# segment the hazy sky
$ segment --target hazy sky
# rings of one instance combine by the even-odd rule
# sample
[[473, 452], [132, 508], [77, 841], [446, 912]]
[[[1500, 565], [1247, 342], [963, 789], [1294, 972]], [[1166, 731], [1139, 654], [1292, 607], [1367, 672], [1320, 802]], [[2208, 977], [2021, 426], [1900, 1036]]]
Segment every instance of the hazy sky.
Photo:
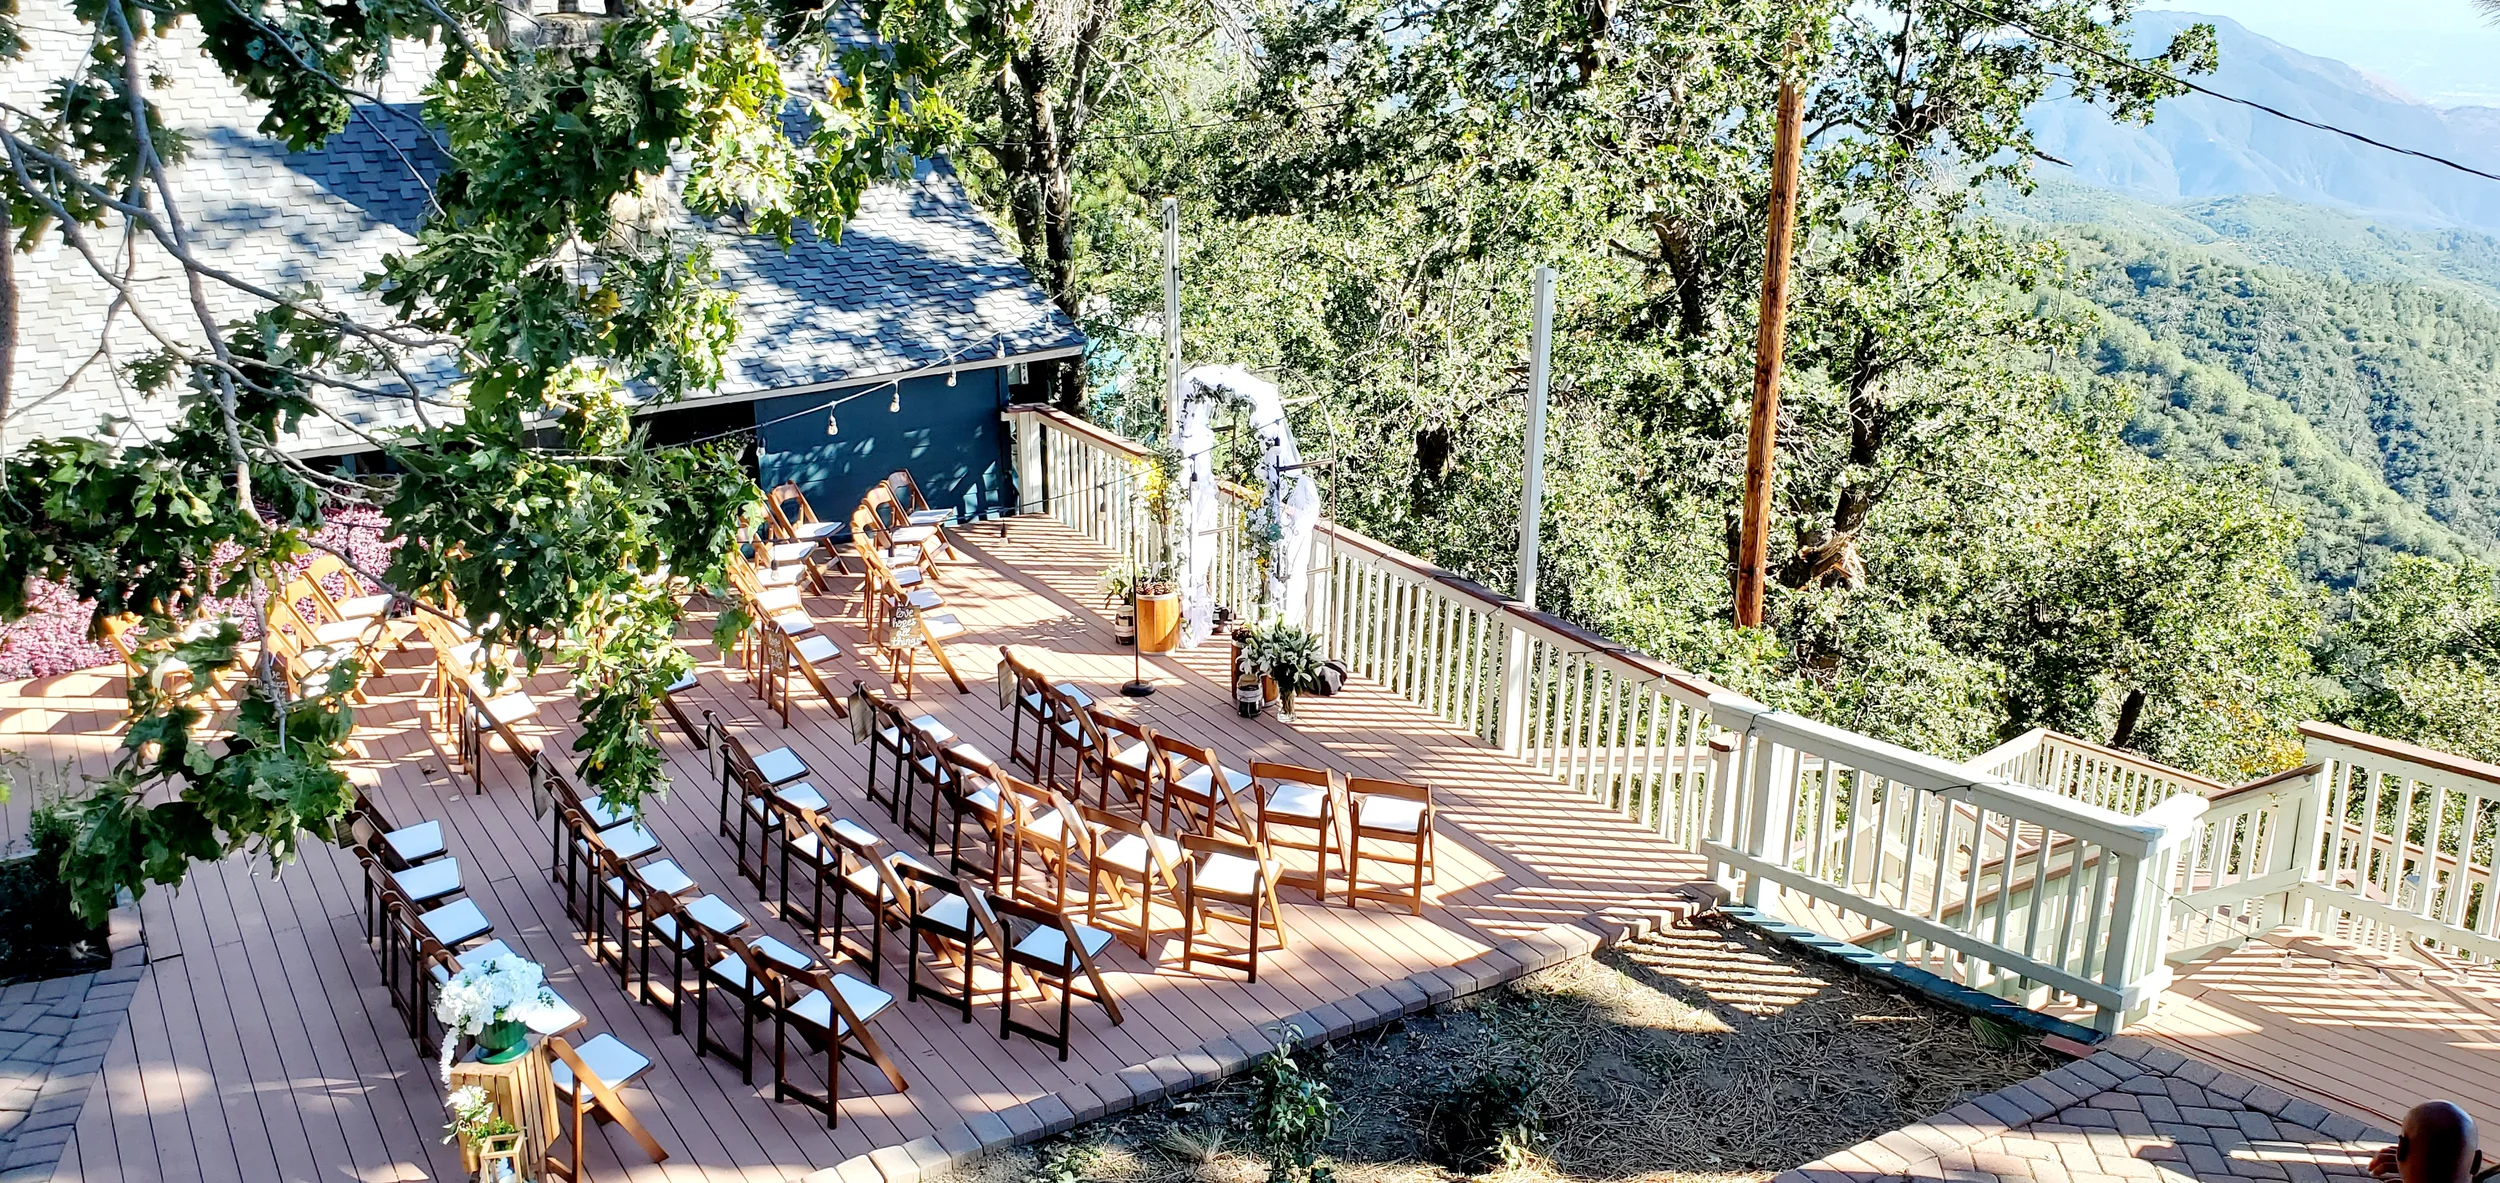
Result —
[[2441, 105], [2500, 105], [2500, 29], [2482, 18], [2466, 0], [2151, 0], [2145, 7], [2175, 9], [2229, 17], [2260, 34], [2308, 53], [2340, 60], [2381, 77], [2422, 100]]

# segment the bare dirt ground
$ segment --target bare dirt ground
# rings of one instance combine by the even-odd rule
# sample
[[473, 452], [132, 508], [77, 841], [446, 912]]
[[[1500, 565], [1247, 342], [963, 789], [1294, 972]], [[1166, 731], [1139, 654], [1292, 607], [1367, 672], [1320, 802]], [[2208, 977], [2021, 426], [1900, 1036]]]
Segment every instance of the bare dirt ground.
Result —
[[[1437, 1110], [1447, 1117], [1456, 1091], [1489, 1078], [1525, 1093], [1535, 1120], [1524, 1151], [1483, 1169], [1501, 1183], [1559, 1183], [1570, 1180], [1676, 1183], [1751, 1183], [2045, 1071], [2060, 1061], [2014, 1033], [1872, 985], [1837, 968], [1811, 963], [1742, 928], [1673, 931], [1524, 978], [1509, 987], [1301, 1054], [1302, 1063], [1325, 1078], [1340, 1109], [1323, 1149], [1339, 1183], [1440, 1183], [1466, 1175], [1438, 1161], [1430, 1131]], [[1255, 1087], [1246, 1075], [1167, 1102], [1096, 1122], [1044, 1143], [993, 1156], [961, 1171], [952, 1183], [1259, 1183], [1268, 1173], [1250, 1117]]]

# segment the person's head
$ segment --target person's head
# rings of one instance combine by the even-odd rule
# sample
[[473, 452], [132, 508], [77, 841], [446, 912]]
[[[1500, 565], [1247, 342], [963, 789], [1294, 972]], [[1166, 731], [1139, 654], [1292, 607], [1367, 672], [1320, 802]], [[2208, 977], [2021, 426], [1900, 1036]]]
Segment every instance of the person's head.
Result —
[[2397, 1164], [2403, 1183], [2470, 1183], [2478, 1156], [2477, 1138], [2473, 1119], [2460, 1106], [2442, 1099], [2418, 1105], [2409, 1112], [2396, 1146]]

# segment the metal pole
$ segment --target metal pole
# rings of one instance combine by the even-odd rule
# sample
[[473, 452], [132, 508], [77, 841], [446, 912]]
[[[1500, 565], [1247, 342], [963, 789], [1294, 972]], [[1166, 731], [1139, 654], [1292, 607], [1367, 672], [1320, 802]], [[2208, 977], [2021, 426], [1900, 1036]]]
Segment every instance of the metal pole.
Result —
[[[1534, 302], [1530, 388], [1526, 429], [1523, 495], [1519, 527], [1518, 600], [1527, 608], [1535, 608], [1543, 489], [1543, 460], [1546, 415], [1550, 383], [1550, 347], [1554, 270], [1540, 265], [1534, 273]], [[1508, 624], [1496, 736], [1504, 751], [1513, 755], [1523, 752], [1528, 694], [1529, 634], [1515, 622]]]
[[1767, 578], [1769, 521], [1779, 395], [1801, 149], [1802, 95], [1794, 79], [1782, 82], [1777, 101], [1777, 132], [1770, 204], [1766, 267], [1761, 289], [1756, 370], [1748, 438], [1745, 493], [1736, 584], [1735, 619], [1740, 626], [1761, 626]]
[[1546, 421], [1550, 378], [1550, 343], [1555, 270], [1548, 266], [1539, 266], [1534, 273], [1534, 304], [1530, 387], [1525, 435], [1524, 485], [1519, 525], [1518, 575], [1517, 600], [1529, 607], [1536, 606]]
[[1177, 447], [1180, 423], [1181, 327], [1179, 231], [1179, 211], [1176, 197], [1167, 196], [1162, 201], [1164, 272], [1164, 339], [1166, 379], [1165, 440], [1168, 446]]

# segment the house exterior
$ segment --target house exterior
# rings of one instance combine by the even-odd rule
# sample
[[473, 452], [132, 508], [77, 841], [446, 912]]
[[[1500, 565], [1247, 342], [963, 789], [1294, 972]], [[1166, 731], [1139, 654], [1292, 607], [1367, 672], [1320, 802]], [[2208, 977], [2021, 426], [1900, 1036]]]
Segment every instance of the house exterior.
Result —
[[[1018, 385], [1047, 364], [1074, 364], [1086, 341], [1052, 304], [943, 162], [924, 162], [913, 176], [873, 188], [837, 242], [805, 234], [785, 252], [775, 240], [685, 216], [686, 231], [708, 240], [741, 328], [717, 391], [646, 412], [655, 441], [678, 441], [754, 429], [753, 466], [762, 485], [797, 479], [822, 515], [845, 514], [871, 481], [908, 466], [931, 499], [982, 516], [1011, 503], [1011, 472], [1000, 414]], [[402, 61], [347, 128], [319, 151], [296, 153], [256, 130], [262, 107], [236, 92], [184, 35], [144, 43], [166, 82], [159, 99], [190, 147], [172, 175], [199, 254], [255, 283], [282, 290], [317, 284], [336, 307], [381, 321], [380, 305], [355, 287], [388, 253], [408, 249], [428, 210], [430, 182], [443, 164], [416, 102], [429, 61]], [[0, 430], [0, 452], [35, 438], [112, 431], [139, 439], [179, 414], [173, 397], [143, 398], [127, 381], [126, 366], [160, 347], [154, 333], [199, 336], [179, 270], [148, 242], [124, 243], [118, 230], [89, 232], [88, 251], [134, 265], [131, 302], [117, 305], [111, 286], [56, 232], [20, 263], [21, 325], [14, 398]], [[407, 398], [329, 389], [320, 394], [328, 415], [288, 441], [296, 454], [362, 465], [389, 432], [418, 425], [420, 414]], [[0, 80], [0, 98], [35, 107], [41, 87], [68, 70], [78, 45], [36, 30], [27, 58]], [[419, 384], [446, 399], [456, 397], [450, 365], [421, 356], [408, 359]], [[227, 323], [251, 315], [258, 302], [211, 283], [212, 313]], [[457, 411], [446, 405], [427, 411], [437, 422]]]

